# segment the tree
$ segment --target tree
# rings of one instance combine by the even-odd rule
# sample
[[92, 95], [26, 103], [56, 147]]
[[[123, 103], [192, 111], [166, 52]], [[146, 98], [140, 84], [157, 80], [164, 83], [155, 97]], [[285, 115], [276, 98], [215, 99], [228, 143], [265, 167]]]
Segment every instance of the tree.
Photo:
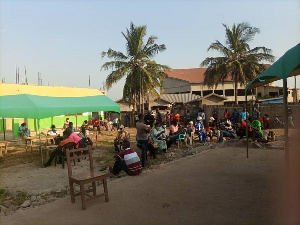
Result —
[[[152, 36], [149, 37], [146, 43], [144, 43], [147, 27], [145, 26], [136, 26], [131, 22], [130, 29], [126, 29], [126, 33], [121, 32], [126, 40], [126, 54], [113, 50], [110, 47], [107, 52], [102, 51], [102, 58], [106, 56], [114, 61], [107, 62], [102, 65], [101, 69], [113, 71], [106, 77], [106, 85], [107, 89], [111, 88], [113, 84], [117, 83], [122, 78], [126, 75], [126, 79], [123, 91], [123, 100], [134, 105], [134, 109], [136, 112], [136, 107], [138, 96], [140, 105], [142, 100], [146, 94], [150, 94], [152, 96], [157, 96], [159, 95], [158, 91], [165, 77], [165, 76], [162, 70], [171, 70], [168, 66], [155, 63], [157, 62], [151, 59], [160, 52], [167, 50], [164, 44], [159, 45], [155, 43], [158, 37]], [[141, 106], [140, 111], [141, 113]]]
[[217, 86], [220, 82], [224, 83], [225, 79], [230, 79], [234, 81], [235, 95], [235, 103], [238, 104], [237, 95], [237, 83], [245, 84], [253, 79], [263, 72], [265, 69], [263, 62], [273, 62], [275, 57], [271, 54], [271, 50], [265, 47], [260, 47], [250, 48], [249, 43], [253, 39], [256, 34], [260, 32], [258, 28], [252, 27], [247, 23], [240, 23], [238, 24], [233, 24], [231, 30], [227, 25], [223, 24], [225, 30], [226, 44], [224, 45], [218, 40], [209, 46], [208, 50], [216, 50], [223, 56], [219, 57], [208, 57], [202, 62], [200, 66], [207, 66], [207, 69], [205, 73], [204, 83], [211, 87], [214, 85]]

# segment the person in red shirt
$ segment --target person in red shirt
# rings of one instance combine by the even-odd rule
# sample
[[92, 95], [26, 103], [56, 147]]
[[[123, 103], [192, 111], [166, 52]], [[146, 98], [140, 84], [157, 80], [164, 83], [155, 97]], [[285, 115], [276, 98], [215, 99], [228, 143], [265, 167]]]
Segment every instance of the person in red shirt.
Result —
[[56, 155], [62, 155], [63, 153], [62, 149], [65, 148], [71, 148], [76, 146], [76, 143], [72, 137], [70, 137], [70, 134], [67, 129], [66, 131], [63, 132], [63, 140], [59, 141], [58, 140], [58, 145], [57, 147], [51, 154], [48, 161], [45, 164], [44, 162], [44, 167], [48, 167], [51, 166], [51, 162], [52, 162]]
[[116, 155], [114, 156], [116, 159], [115, 163], [113, 167], [109, 167], [110, 172], [115, 175], [119, 174], [123, 169], [128, 175], [132, 176], [140, 174], [142, 171], [142, 165], [139, 157], [135, 151], [134, 149], [130, 148], [130, 143], [127, 139], [123, 141], [122, 145], [124, 150], [120, 152]]
[[246, 134], [246, 126], [247, 124], [245, 123], [247, 122], [242, 119], [241, 120], [241, 123], [239, 124], [239, 128], [237, 132], [237, 136], [241, 137], [239, 138], [242, 139]]
[[224, 116], [227, 120], [228, 118], [229, 120], [230, 114], [227, 110], [226, 108], [224, 112]]

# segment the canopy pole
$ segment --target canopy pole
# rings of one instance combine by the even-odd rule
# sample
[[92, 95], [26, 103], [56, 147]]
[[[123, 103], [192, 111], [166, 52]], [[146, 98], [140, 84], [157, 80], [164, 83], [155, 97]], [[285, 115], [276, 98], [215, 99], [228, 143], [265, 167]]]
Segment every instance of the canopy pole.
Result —
[[43, 167], [43, 158], [42, 153], [43, 155], [41, 144], [41, 139], [40, 124], [40, 119], [37, 119], [37, 123], [39, 135], [39, 150], [41, 154], [42, 164]]
[[248, 146], [249, 140], [248, 142], [249, 136], [248, 131], [249, 131], [248, 127], [247, 112], [248, 112], [247, 108], [248, 104], [247, 99], [247, 92], [246, 90], [245, 97], [246, 104], [245, 111], [246, 109], [245, 113], [246, 117], [246, 122], [245, 120], [246, 124], [246, 154], [247, 158], [249, 157], [248, 154]]
[[2, 117], [3, 123], [3, 130], [4, 138], [4, 142], [6, 139], [6, 135], [5, 131], [6, 129], [4, 119], [4, 117]]
[[288, 112], [287, 107], [288, 109], [287, 102], [287, 80], [285, 77], [283, 80], [283, 98], [284, 116], [284, 127], [285, 145], [285, 162], [287, 167], [289, 163], [289, 145], [288, 128], [289, 124], [288, 117]]

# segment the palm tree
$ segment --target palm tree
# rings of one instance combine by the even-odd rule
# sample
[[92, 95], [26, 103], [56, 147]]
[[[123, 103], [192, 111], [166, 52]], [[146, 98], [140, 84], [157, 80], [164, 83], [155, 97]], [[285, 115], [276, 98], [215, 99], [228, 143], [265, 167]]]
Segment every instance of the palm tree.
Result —
[[220, 42], [218, 40], [209, 46], [208, 50], [216, 50], [223, 56], [219, 57], [208, 57], [202, 62], [200, 66], [208, 66], [205, 75], [204, 83], [211, 87], [214, 85], [217, 86], [220, 82], [224, 83], [225, 79], [233, 79], [235, 86], [235, 103], [238, 104], [237, 97], [237, 83], [244, 84], [256, 77], [265, 70], [264, 64], [261, 63], [264, 61], [273, 62], [275, 57], [271, 54], [271, 50], [265, 47], [260, 47], [250, 48], [249, 43], [253, 39], [256, 34], [260, 32], [258, 28], [252, 27], [247, 23], [241, 23], [237, 24], [233, 24], [231, 30], [227, 25], [223, 24], [226, 34], [226, 44], [224, 45]]
[[[126, 33], [121, 32], [126, 40], [126, 54], [113, 50], [110, 47], [107, 52], [102, 51], [102, 58], [106, 56], [114, 61], [107, 62], [102, 65], [101, 69], [113, 71], [106, 77], [106, 85], [107, 89], [111, 88], [113, 84], [117, 83], [122, 78], [126, 75], [126, 79], [123, 91], [123, 99], [127, 102], [134, 105], [134, 111], [136, 111], [136, 107], [138, 96], [140, 105], [141, 105], [141, 98], [144, 99], [145, 94], [149, 94], [152, 96], [157, 96], [159, 95], [158, 91], [165, 77], [165, 76], [162, 70], [171, 70], [168, 66], [159, 64], [152, 60], [153, 57], [160, 52], [167, 50], [164, 44], [160, 45], [156, 44], [157, 37], [153, 36], [149, 37], [146, 43], [144, 43], [144, 38], [146, 35], [147, 26], [135, 26], [132, 22], [130, 25], [130, 29], [127, 29]], [[141, 113], [141, 106], [140, 111]]]

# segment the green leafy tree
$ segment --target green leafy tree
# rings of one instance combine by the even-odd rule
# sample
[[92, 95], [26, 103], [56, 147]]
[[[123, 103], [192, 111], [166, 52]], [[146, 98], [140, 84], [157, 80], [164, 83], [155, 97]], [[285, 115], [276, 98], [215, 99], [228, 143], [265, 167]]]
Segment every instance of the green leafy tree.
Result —
[[248, 23], [241, 23], [233, 25], [231, 29], [226, 25], [224, 23], [226, 41], [225, 46], [218, 40], [209, 46], [208, 50], [216, 50], [223, 56], [217, 57], [207, 57], [200, 65], [208, 68], [206, 69], [204, 83], [211, 87], [215, 85], [216, 87], [220, 82], [223, 83], [227, 79], [231, 79], [235, 85], [235, 103], [238, 104], [237, 95], [237, 83], [245, 84], [256, 77], [265, 70], [264, 62], [273, 62], [275, 57], [271, 54], [271, 50], [265, 47], [260, 47], [250, 48], [249, 43], [253, 39], [256, 34], [260, 32], [258, 28], [250, 26]]
[[[162, 70], [171, 70], [168, 66], [159, 64], [154, 61], [153, 57], [166, 49], [164, 44], [159, 45], [155, 43], [158, 37], [150, 36], [145, 43], [144, 41], [147, 28], [146, 26], [136, 26], [131, 22], [130, 28], [126, 30], [126, 33], [121, 32], [126, 40], [126, 54], [113, 50], [110, 47], [107, 52], [102, 51], [102, 58], [106, 56], [108, 58], [114, 61], [107, 62], [102, 65], [101, 69], [113, 71], [106, 77], [106, 85], [107, 89], [111, 88], [113, 84], [117, 83], [122, 78], [126, 76], [126, 79], [123, 91], [123, 99], [127, 102], [134, 105], [134, 110], [136, 110], [136, 104], [147, 95], [150, 95], [154, 97], [159, 95], [159, 91], [162, 87], [162, 83], [165, 78], [165, 76]], [[141, 113], [141, 106], [140, 111]]]

